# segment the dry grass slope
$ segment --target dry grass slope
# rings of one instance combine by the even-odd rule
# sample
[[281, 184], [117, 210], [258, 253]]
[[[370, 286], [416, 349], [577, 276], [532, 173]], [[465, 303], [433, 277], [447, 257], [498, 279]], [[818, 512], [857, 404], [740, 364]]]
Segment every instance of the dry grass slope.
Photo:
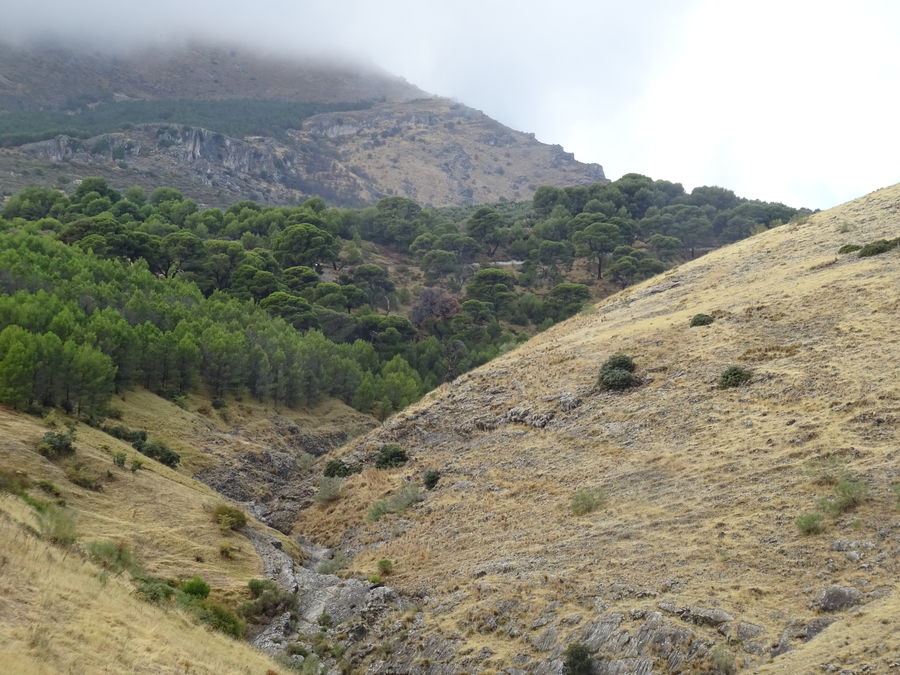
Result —
[[[900, 481], [896, 430], [900, 416], [900, 279], [898, 250], [867, 259], [835, 253], [843, 244], [895, 237], [900, 231], [900, 185], [713, 252], [612, 298], [443, 388], [344, 450], [347, 455], [367, 455], [383, 442], [400, 442], [414, 458], [404, 469], [382, 474], [370, 469], [346, 481], [345, 497], [326, 508], [310, 509], [297, 524], [297, 532], [359, 551], [353, 569], [369, 575], [379, 557], [395, 560], [394, 586], [430, 596], [425, 615], [430, 628], [445, 635], [458, 631], [465, 648], [492, 650], [483, 663], [498, 668], [509, 666], [515, 656], [540, 657], [533, 621], [554, 602], [562, 639], [573, 638], [598, 611], [658, 610], [660, 602], [725, 609], [738, 620], [762, 626], [761, 654], [748, 654], [734, 641], [728, 647], [747, 668], [762, 668], [783, 632], [821, 616], [810, 604], [819, 590], [834, 583], [858, 588], [866, 604], [858, 612], [837, 614], [839, 620], [810, 642], [792, 641], [793, 651], [772, 660], [773, 672], [810, 672], [825, 664], [865, 664], [878, 673], [897, 667], [900, 518], [892, 486]], [[870, 498], [855, 510], [827, 522], [824, 535], [802, 536], [793, 522], [832, 492], [815, 474], [821, 462], [832, 463], [868, 486]], [[366, 523], [367, 507], [406, 480], [419, 481], [426, 468], [443, 471], [439, 487], [404, 515]], [[634, 356], [643, 385], [621, 394], [594, 388], [601, 363], [615, 352]], [[569, 513], [570, 496], [580, 488], [601, 488], [607, 496], [605, 508], [577, 518]], [[734, 363], [753, 370], [751, 382], [733, 389], [717, 389], [718, 374]], [[488, 627], [491, 613], [521, 627], [518, 636]], [[711, 326], [688, 328], [690, 317], [702, 311], [717, 317]], [[724, 641], [716, 631], [694, 627], [706, 640]], [[863, 542], [852, 555], [841, 549], [840, 541]]]

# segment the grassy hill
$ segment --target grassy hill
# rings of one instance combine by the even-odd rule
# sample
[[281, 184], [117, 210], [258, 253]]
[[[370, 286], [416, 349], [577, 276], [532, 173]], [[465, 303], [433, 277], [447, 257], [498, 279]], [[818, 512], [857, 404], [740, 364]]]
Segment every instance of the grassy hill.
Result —
[[[346, 462], [368, 462], [383, 443], [398, 443], [412, 458], [402, 469], [370, 469], [345, 480], [342, 496], [331, 508], [306, 511], [294, 531], [353, 554], [352, 571], [370, 575], [381, 558], [395, 562], [391, 585], [422, 598], [422, 621], [391, 644], [391, 663], [432, 672], [454, 667], [556, 672], [566, 646], [583, 642], [606, 673], [675, 670], [805, 672], [866, 665], [879, 673], [895, 667], [898, 642], [898, 420], [900, 395], [894, 365], [900, 355], [897, 249], [871, 257], [837, 253], [842, 246], [897, 236], [900, 185], [708, 254], [617, 295], [445, 386], [341, 451]], [[609, 392], [596, 386], [601, 363], [619, 352], [634, 357], [639, 387]], [[425, 470], [440, 471], [439, 484], [400, 514], [374, 518], [373, 505], [421, 482]], [[734, 364], [751, 371], [750, 381], [733, 388], [718, 388], [721, 373]], [[574, 516], [572, 497], [584, 490], [600, 496], [598, 509]], [[796, 519], [818, 512], [822, 533], [802, 533]], [[715, 317], [711, 325], [689, 327], [698, 312]]]

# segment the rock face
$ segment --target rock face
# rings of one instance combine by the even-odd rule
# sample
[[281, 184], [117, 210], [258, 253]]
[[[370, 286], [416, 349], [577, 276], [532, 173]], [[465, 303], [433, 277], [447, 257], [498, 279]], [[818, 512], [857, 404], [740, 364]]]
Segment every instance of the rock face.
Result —
[[273, 137], [234, 138], [209, 129], [186, 126], [173, 117], [168, 124], [135, 124], [127, 129], [83, 139], [64, 136], [0, 151], [0, 188], [10, 191], [41, 180], [48, 163], [66, 164], [75, 176], [102, 175], [118, 186], [158, 187], [161, 180], [201, 202], [220, 207], [245, 198], [274, 203], [293, 203], [315, 194], [338, 206], [359, 206], [396, 194], [433, 206], [528, 200], [539, 185], [566, 186], [606, 181], [602, 166], [581, 163], [559, 146], [540, 143], [532, 135], [509, 129], [479, 111], [446, 99], [430, 96], [401, 79], [357, 66], [268, 60], [238, 50], [198, 46], [161, 54], [136, 54], [119, 59], [51, 49], [20, 51], [0, 46], [0, 114], [10, 111], [83, 109], [87, 106], [110, 106], [129, 101], [254, 99], [259, 101], [336, 104], [352, 110], [320, 113], [303, 119], [300, 113], [294, 126]]

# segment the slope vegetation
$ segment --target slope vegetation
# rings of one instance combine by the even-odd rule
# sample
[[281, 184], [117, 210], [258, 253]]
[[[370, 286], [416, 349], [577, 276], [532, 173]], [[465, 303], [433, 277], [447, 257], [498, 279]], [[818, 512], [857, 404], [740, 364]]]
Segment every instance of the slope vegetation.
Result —
[[[367, 469], [346, 479], [340, 501], [304, 512], [294, 531], [353, 554], [352, 571], [371, 575], [380, 559], [393, 560], [392, 586], [421, 598], [421, 618], [368, 663], [435, 672], [488, 668], [558, 673], [568, 645], [583, 642], [603, 672], [758, 669], [791, 672], [866, 666], [881, 673], [895, 667], [898, 642], [898, 481], [897, 434], [900, 395], [894, 366], [900, 358], [898, 248], [870, 257], [837, 253], [842, 245], [895, 237], [900, 229], [900, 185], [726, 247], [618, 294], [435, 392], [342, 451], [345, 462], [369, 463], [381, 444], [398, 443], [412, 458], [401, 469]], [[372, 513], [372, 504], [422, 480], [425, 470], [441, 471], [437, 486], [400, 514]], [[596, 386], [601, 364], [614, 353], [631, 355], [639, 386], [614, 392]], [[719, 388], [720, 374], [734, 364], [751, 371], [750, 380], [734, 388]], [[573, 515], [573, 496], [582, 489], [602, 496], [600, 508]], [[796, 519], [815, 513], [820, 533], [803, 534]], [[689, 327], [698, 312], [713, 316], [712, 325]]]

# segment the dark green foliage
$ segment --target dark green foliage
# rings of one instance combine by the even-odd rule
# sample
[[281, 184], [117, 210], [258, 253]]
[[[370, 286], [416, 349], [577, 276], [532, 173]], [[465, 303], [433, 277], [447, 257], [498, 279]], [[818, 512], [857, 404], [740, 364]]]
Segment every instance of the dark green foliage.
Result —
[[65, 432], [58, 432], [50, 431], [45, 433], [38, 447], [38, 451], [44, 456], [52, 460], [56, 460], [74, 454], [75, 450], [73, 443], [75, 434], [73, 428]]
[[265, 579], [254, 579], [247, 583], [251, 593], [252, 599], [241, 604], [238, 609], [238, 613], [247, 620], [256, 623], [262, 623], [265, 619], [296, 609], [296, 595], [283, 590], [273, 581]]
[[690, 322], [690, 327], [704, 326], [712, 324], [714, 322], [714, 318], [709, 315], [700, 313], [693, 316]]
[[101, 478], [81, 461], [73, 460], [66, 465], [64, 472], [67, 479], [74, 484], [89, 490], [98, 491], [102, 490]]
[[275, 591], [278, 587], [276, 583], [269, 579], [251, 579], [248, 583], [248, 587], [250, 591], [252, 598], [258, 598], [263, 593], [267, 591]]
[[566, 649], [563, 654], [563, 673], [567, 675], [591, 675], [594, 671], [593, 664], [587, 647], [582, 643], [572, 643]]
[[124, 468], [127, 456], [125, 452], [116, 452], [113, 458], [113, 462], [116, 466], [120, 468]]
[[378, 451], [375, 458], [375, 467], [379, 469], [387, 469], [401, 466], [408, 461], [408, 457], [405, 451], [399, 445], [393, 444], [387, 444], [382, 446]]
[[600, 370], [607, 370], [618, 369], [625, 370], [629, 372], [634, 372], [635, 368], [635, 365], [632, 357], [621, 354], [615, 354], [607, 359]]
[[633, 373], [635, 366], [633, 359], [627, 355], [617, 354], [608, 358], [602, 366], [598, 381], [599, 386], [603, 389], [612, 390], [623, 390], [635, 385], [637, 381]]
[[838, 254], [847, 254], [853, 252], [858, 251], [863, 247], [855, 244], [847, 244], [843, 246], [838, 250]]
[[210, 626], [214, 629], [236, 639], [242, 639], [246, 631], [246, 624], [242, 621], [231, 611], [220, 603], [207, 599], [193, 606], [192, 611], [199, 621]]
[[136, 579], [136, 592], [140, 598], [148, 602], [159, 604], [174, 597], [176, 591], [163, 580], [151, 577]]
[[193, 598], [199, 599], [203, 599], [207, 598], [210, 592], [210, 586], [201, 578], [197, 576], [194, 576], [182, 582], [179, 586], [179, 590]]
[[431, 490], [435, 488], [441, 476], [441, 472], [437, 470], [429, 470], [424, 473], [423, 479], [423, 483], [426, 489]]
[[362, 470], [362, 467], [355, 465], [348, 465], [340, 460], [330, 460], [327, 464], [322, 474], [327, 477], [346, 477], [358, 473]]
[[900, 238], [889, 240], [882, 239], [866, 244], [859, 249], [858, 255], [860, 258], [865, 257], [869, 257], [885, 253], [900, 245]]
[[213, 519], [224, 533], [230, 530], [237, 530], [243, 528], [247, 522], [246, 514], [241, 509], [224, 504], [220, 504], [215, 506], [212, 513]]
[[740, 366], [732, 365], [727, 368], [721, 373], [717, 384], [718, 388], [723, 389], [736, 387], [745, 383], [751, 379], [752, 375], [751, 371]]

